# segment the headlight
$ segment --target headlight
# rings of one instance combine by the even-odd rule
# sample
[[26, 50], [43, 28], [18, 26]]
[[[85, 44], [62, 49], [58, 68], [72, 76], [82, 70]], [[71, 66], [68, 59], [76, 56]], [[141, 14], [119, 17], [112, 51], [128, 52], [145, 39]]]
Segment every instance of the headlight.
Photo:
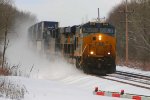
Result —
[[99, 36], [99, 40], [102, 40], [102, 36], [100, 34]]
[[92, 51], [89, 53], [92, 55], [95, 53]]
[[108, 55], [110, 55], [110, 52], [108, 52]]

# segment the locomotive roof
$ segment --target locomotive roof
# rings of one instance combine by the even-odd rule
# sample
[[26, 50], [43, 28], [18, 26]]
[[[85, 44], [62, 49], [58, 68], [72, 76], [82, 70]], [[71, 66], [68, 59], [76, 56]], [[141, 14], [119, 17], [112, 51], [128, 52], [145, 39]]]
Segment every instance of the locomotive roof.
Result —
[[45, 23], [43, 24], [49, 25], [58, 24], [60, 22], [52, 21], [43, 21], [36, 23], [29, 27], [31, 28], [39, 24]]
[[114, 26], [109, 23], [103, 23], [93, 22], [89, 22], [87, 23], [82, 25], [82, 27], [98, 27], [96, 28], [105, 27], [109, 27], [114, 28]]

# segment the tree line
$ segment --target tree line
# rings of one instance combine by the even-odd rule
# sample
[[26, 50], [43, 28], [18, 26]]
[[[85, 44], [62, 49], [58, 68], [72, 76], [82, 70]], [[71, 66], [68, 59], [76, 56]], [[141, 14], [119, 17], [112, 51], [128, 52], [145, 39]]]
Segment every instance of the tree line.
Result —
[[[129, 23], [128, 21], [129, 27], [128, 26], [129, 30], [128, 31], [129, 35], [128, 39], [129, 41], [129, 65], [133, 67], [139, 67], [145, 70], [150, 70], [150, 31], [150, 12], [149, 14], [150, 8], [150, 0], [132, 0], [127, 4], [128, 8], [128, 15]], [[108, 22], [112, 23], [116, 28], [117, 46], [117, 62], [120, 64], [124, 64], [125, 60], [125, 50], [126, 46], [125, 33], [125, 2], [122, 2], [121, 4], [114, 8], [110, 14], [109, 15]]]
[[[22, 24], [27, 21], [30, 22], [32, 22], [36, 20], [36, 17], [29, 12], [27, 12], [21, 11], [16, 8], [13, 0], [0, 0], [0, 66], [1, 64], [0, 69], [2, 68], [3, 69], [6, 62], [5, 56], [6, 50], [8, 46], [9, 42], [8, 35], [14, 36], [13, 39], [16, 35], [16, 33], [14, 29], [16, 28], [16, 25], [15, 24], [17, 20], [18, 25]], [[19, 34], [18, 32], [17, 34]]]

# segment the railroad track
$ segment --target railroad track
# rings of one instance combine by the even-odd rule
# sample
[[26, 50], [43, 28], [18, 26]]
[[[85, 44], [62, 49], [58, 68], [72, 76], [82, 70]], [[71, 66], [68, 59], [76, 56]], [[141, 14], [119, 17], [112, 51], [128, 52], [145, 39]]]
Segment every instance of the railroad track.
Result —
[[107, 76], [118, 78], [121, 79], [135, 82], [147, 85], [150, 85], [150, 79], [142, 77], [135, 77], [131, 75], [125, 74], [121, 74], [115, 73], [117, 74], [111, 74]]
[[142, 88], [150, 90], [150, 87], [141, 85], [136, 84], [128, 82], [120, 81], [122, 80], [113, 79], [102, 76], [100, 78], [109, 80], [121, 83], [131, 85], [133, 86]]
[[147, 80], [149, 80], [150, 82], [150, 76], [143, 75], [139, 74], [132, 73], [119, 71], [116, 71], [116, 74], [125, 75], [123, 76], [128, 76], [136, 78], [141, 78]]
[[113, 81], [120, 82], [121, 83], [130, 85], [146, 89], [150, 90], [150, 76], [140, 75], [134, 73], [130, 73], [126, 72], [116, 71], [116, 73], [114, 74], [108, 74], [107, 76], [103, 76], [99, 77], [101, 78]]

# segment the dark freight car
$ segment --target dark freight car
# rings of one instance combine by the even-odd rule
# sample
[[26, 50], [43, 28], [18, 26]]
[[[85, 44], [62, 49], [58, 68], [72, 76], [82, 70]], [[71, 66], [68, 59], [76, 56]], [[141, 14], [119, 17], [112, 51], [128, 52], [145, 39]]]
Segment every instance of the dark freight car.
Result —
[[[28, 31], [29, 31], [29, 35], [28, 35], [30, 40], [28, 41], [32, 41], [31, 43], [37, 50], [37, 51], [46, 53], [49, 52], [51, 51], [49, 50], [53, 47], [55, 50], [55, 40], [54, 42], [53, 38], [55, 38], [59, 35], [56, 33], [58, 33], [57, 31], [59, 24], [58, 22], [50, 21], [44, 21], [37, 23], [31, 26]], [[53, 40], [54, 43], [52, 45], [51, 41]], [[54, 51], [54, 50], [50, 50], [53, 51]]]

